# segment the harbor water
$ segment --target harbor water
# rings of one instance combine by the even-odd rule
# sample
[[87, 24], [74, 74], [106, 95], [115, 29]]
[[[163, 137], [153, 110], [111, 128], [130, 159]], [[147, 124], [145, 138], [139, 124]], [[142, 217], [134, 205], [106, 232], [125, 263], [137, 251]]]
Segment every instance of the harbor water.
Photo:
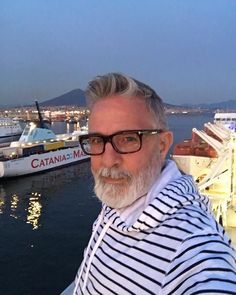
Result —
[[[63, 291], [73, 280], [83, 255], [83, 250], [86, 245], [90, 235], [92, 223], [99, 212], [101, 205], [94, 195], [93, 190], [93, 180], [90, 170], [90, 162], [86, 161], [75, 165], [39, 174], [0, 181], [0, 283], [1, 289], [0, 294], [7, 295], [56, 295]], [[184, 114], [180, 115], [174, 114], [168, 116], [170, 129], [175, 133], [175, 142], [191, 137], [191, 131], [193, 127], [202, 128], [204, 123], [213, 120], [213, 114]], [[57, 134], [72, 131], [76, 126], [61, 122], [52, 124], [52, 128]]]

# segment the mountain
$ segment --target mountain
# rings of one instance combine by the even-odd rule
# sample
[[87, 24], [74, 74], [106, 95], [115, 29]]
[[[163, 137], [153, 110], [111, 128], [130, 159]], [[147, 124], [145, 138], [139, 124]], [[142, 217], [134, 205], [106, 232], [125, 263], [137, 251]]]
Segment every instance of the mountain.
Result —
[[190, 105], [177, 105], [166, 103], [164, 103], [165, 108], [168, 109], [175, 109], [180, 110], [185, 109], [189, 109], [194, 108]]
[[190, 107], [200, 108], [207, 109], [215, 110], [219, 109], [224, 110], [236, 110], [236, 100], [227, 100], [229, 101], [224, 101], [216, 103], [210, 103], [194, 104], [185, 104], [185, 106]]
[[[55, 98], [44, 101], [40, 103], [39, 104], [39, 105], [44, 106], [55, 106], [72, 105], [85, 106], [87, 105], [86, 100], [85, 93], [83, 90], [79, 89], [76, 89], [69, 92]], [[174, 105], [165, 103], [165, 107], [168, 108], [173, 108], [180, 109], [187, 108], [180, 105]], [[191, 108], [191, 106], [188, 106], [188, 108]]]
[[[53, 106], [72, 105], [83, 106], [83, 107], [87, 105], [86, 102], [85, 93], [83, 90], [79, 89], [75, 89], [71, 91], [59, 96], [45, 101], [40, 103], [40, 105], [45, 106]], [[214, 110], [218, 109], [225, 110], [236, 110], [236, 100], [227, 100], [229, 101], [224, 101], [216, 103], [210, 103], [194, 104], [174, 105], [166, 103], [165, 102], [165, 107], [170, 109], [173, 108], [180, 109], [184, 108], [195, 109], [207, 109]]]
[[[59, 106], [72, 105], [84, 107], [87, 105], [84, 91], [80, 89], [75, 89], [71, 91], [51, 99], [45, 100], [44, 101], [39, 103], [40, 106]], [[168, 109], [179, 109], [179, 110], [188, 108], [189, 109], [203, 109], [216, 110], [218, 109], [227, 111], [230, 110], [236, 110], [236, 100], [227, 100], [229, 101], [224, 101], [216, 103], [188, 104], [176, 105], [165, 103], [165, 107]], [[0, 108], [7, 107], [8, 107], [7, 105], [3, 106], [4, 105], [0, 105]], [[14, 107], [13, 106], [13, 105], [9, 105], [9, 107]], [[30, 104], [32, 105], [28, 105], [28, 106], [32, 106], [35, 104]]]
[[79, 89], [75, 89], [71, 91], [54, 98], [38, 103], [42, 106], [54, 106], [71, 105], [75, 105], [84, 107], [86, 106], [86, 102], [85, 93], [83, 90]]
[[213, 109], [218, 109], [231, 110], [236, 109], [236, 100], [227, 100], [229, 101], [225, 101], [216, 103], [211, 103], [207, 104], [207, 103], [197, 105], [200, 106], [198, 107]]

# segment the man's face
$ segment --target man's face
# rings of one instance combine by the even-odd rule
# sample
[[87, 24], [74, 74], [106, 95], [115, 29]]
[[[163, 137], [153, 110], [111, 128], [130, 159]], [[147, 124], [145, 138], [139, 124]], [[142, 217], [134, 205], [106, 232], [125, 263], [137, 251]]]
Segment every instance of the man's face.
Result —
[[[106, 144], [105, 151], [102, 155], [95, 156], [91, 156], [91, 166], [95, 181], [95, 192], [99, 198], [109, 206], [115, 208], [122, 208], [130, 205], [137, 199], [148, 192], [159, 174], [172, 141], [172, 135], [169, 131], [155, 135], [143, 135], [142, 142], [142, 147], [140, 151], [128, 154], [120, 154], [115, 151], [109, 142]], [[95, 103], [91, 112], [89, 123], [89, 133], [99, 133], [103, 135], [110, 135], [119, 131], [129, 130], [160, 129], [155, 120], [142, 99], [138, 98], [126, 98], [119, 96], [110, 97], [102, 99]]]

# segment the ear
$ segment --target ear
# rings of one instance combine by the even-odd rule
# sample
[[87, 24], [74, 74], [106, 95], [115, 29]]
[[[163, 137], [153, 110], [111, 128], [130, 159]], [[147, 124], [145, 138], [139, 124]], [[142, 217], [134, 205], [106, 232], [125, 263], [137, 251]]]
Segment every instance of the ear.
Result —
[[173, 142], [173, 133], [170, 131], [165, 131], [160, 134], [160, 154], [163, 161], [164, 161], [169, 150]]

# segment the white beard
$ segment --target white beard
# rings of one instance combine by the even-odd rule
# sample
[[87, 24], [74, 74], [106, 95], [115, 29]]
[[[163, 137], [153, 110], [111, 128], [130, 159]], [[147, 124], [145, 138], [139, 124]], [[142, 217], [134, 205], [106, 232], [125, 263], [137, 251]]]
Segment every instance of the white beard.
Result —
[[[148, 192], [153, 184], [160, 173], [161, 167], [159, 159], [155, 155], [150, 161], [148, 165], [136, 176], [127, 171], [122, 171], [121, 169], [113, 167], [114, 168], [102, 168], [97, 172], [92, 171], [95, 181], [95, 185], [94, 190], [98, 198], [107, 205], [112, 208], [116, 208], [117, 209], [126, 207], [130, 205], [134, 202], [139, 198]], [[110, 184], [103, 181], [102, 177], [110, 177], [116, 179], [124, 178], [127, 182], [124, 184]]]

